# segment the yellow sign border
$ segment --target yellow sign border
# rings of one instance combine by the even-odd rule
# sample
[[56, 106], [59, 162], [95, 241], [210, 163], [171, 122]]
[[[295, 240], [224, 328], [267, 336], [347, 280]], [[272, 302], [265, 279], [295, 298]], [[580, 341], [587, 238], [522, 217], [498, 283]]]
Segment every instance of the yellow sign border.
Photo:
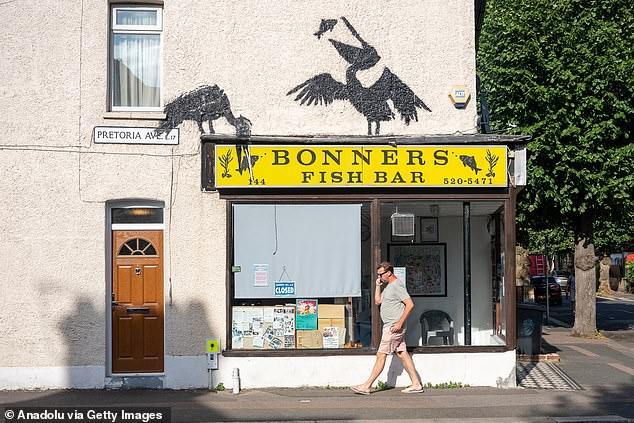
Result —
[[237, 145], [215, 144], [214, 149], [214, 182], [216, 188], [379, 188], [383, 187], [394, 188], [499, 188], [508, 186], [508, 147], [504, 145], [398, 145], [296, 145], [272, 144], [243, 146]]

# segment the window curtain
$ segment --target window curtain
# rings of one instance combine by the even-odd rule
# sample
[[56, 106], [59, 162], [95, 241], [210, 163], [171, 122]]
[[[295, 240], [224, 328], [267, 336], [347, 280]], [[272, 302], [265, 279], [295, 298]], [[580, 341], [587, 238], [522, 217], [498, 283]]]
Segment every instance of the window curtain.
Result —
[[113, 69], [114, 79], [113, 83], [114, 87], [113, 105], [125, 107], [160, 107], [160, 34], [114, 34], [114, 58]]
[[117, 25], [154, 26], [157, 24], [157, 10], [117, 10], [116, 23]]

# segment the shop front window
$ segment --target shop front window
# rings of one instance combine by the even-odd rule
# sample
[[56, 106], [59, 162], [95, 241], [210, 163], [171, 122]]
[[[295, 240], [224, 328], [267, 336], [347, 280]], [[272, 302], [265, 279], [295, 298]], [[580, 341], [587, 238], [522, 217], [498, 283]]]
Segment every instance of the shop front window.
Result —
[[[408, 347], [500, 346], [505, 344], [506, 324], [505, 318], [503, 201], [481, 201], [477, 202], [412, 200], [376, 202], [378, 214], [371, 213], [371, 203], [345, 204], [232, 204], [233, 249], [232, 253], [231, 350], [325, 349], [332, 348], [371, 348], [373, 344], [373, 303], [372, 292], [377, 260], [390, 260], [398, 277], [404, 280], [415, 307], [408, 318], [406, 340]], [[469, 208], [470, 267], [465, 268], [465, 205]], [[470, 295], [465, 295], [465, 271], [469, 274], [471, 284]], [[466, 308], [471, 314], [465, 317]]]
[[[395, 267], [395, 272], [405, 279], [406, 285], [415, 306], [408, 319], [406, 340], [409, 347], [420, 347], [465, 345], [465, 332], [470, 331], [470, 345], [488, 346], [504, 344], [504, 340], [499, 337], [505, 333], [503, 275], [502, 251], [500, 220], [500, 210], [504, 208], [502, 202], [470, 202], [470, 264], [471, 294], [469, 298], [471, 315], [465, 319], [464, 219], [463, 202], [451, 201], [410, 201], [404, 202], [384, 202], [381, 206], [381, 256], [389, 260]], [[469, 320], [470, 328], [464, 325]], [[498, 231], [494, 229], [497, 221]]]
[[371, 338], [369, 232], [369, 204], [232, 204], [233, 236], [233, 289], [231, 319], [231, 349], [238, 350], [312, 349], [370, 347]]

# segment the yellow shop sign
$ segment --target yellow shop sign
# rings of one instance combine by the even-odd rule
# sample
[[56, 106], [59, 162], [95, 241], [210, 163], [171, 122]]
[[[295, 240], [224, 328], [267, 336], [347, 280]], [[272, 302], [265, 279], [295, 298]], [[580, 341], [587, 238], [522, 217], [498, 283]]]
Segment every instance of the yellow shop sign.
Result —
[[246, 146], [226, 145], [216, 145], [214, 159], [215, 187], [220, 188], [269, 187], [479, 187], [507, 187], [507, 146], [501, 146], [370, 146], [257, 145]]

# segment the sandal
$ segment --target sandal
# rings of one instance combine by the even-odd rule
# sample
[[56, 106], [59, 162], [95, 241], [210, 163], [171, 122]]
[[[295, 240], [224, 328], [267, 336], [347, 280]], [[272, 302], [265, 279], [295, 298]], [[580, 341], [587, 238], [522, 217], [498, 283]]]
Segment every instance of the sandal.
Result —
[[349, 387], [354, 393], [362, 395], [369, 395], [372, 393], [369, 391], [365, 391], [361, 389], [356, 386]]
[[420, 388], [416, 388], [412, 386], [410, 386], [400, 391], [403, 393], [420, 393], [424, 392], [424, 388], [421, 386]]

